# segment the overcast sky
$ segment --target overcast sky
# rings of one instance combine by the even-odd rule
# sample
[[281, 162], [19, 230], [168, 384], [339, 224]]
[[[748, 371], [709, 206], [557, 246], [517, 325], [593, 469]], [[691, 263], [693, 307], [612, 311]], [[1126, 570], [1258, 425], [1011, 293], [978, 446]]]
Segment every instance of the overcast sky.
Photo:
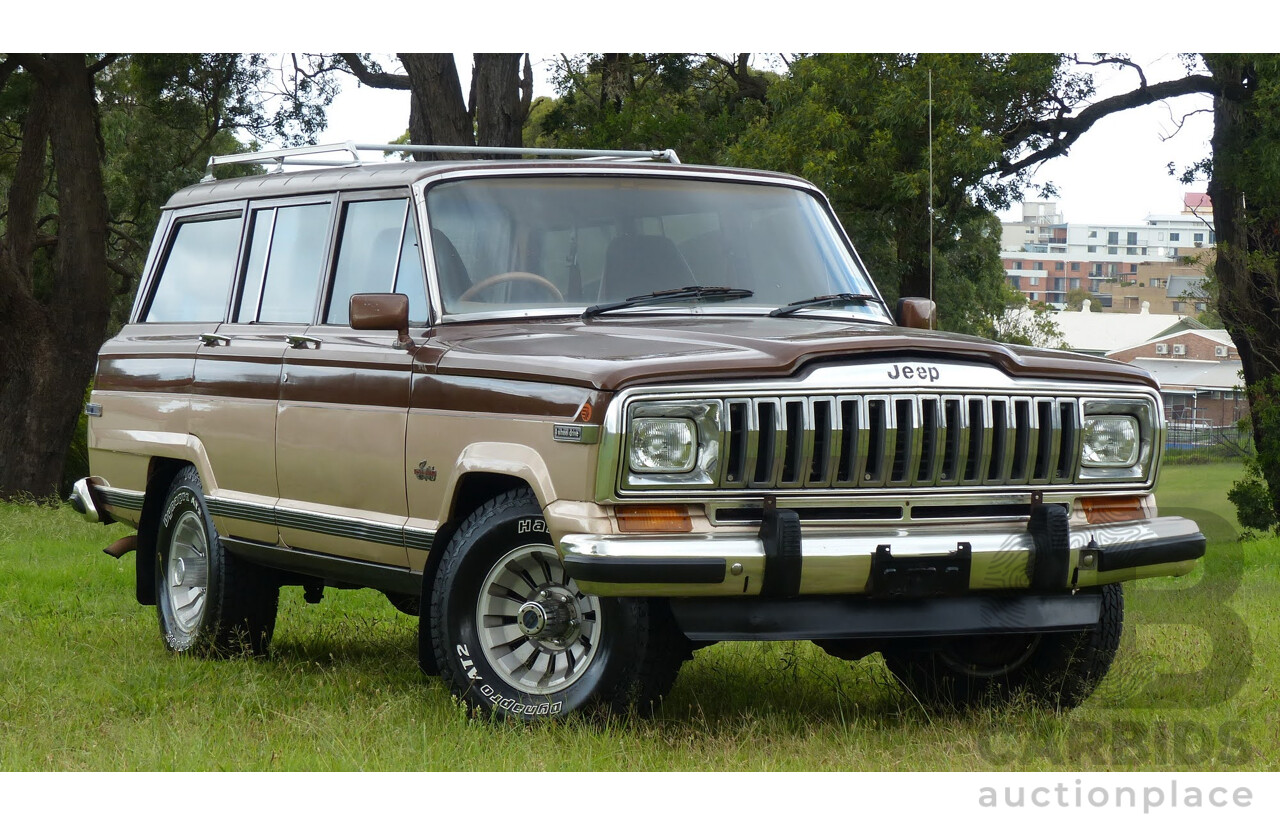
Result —
[[[1070, 222], [1139, 223], [1149, 214], [1179, 213], [1184, 191], [1204, 191], [1203, 181], [1189, 187], [1167, 173], [1170, 161], [1180, 170], [1207, 156], [1212, 125], [1209, 112], [1190, 115], [1179, 130], [1178, 121], [1187, 113], [1209, 106], [1207, 96], [1192, 96], [1106, 117], [1078, 140], [1068, 156], [1044, 163], [1034, 178], [1037, 183], [1054, 182], [1061, 211]], [[359, 87], [351, 81], [328, 111], [329, 126], [320, 141], [382, 142], [404, 133], [408, 118], [408, 92]], [[1151, 83], [1183, 76], [1185, 72], [1176, 54], [1134, 54]], [[1121, 93], [1137, 86], [1135, 72], [1106, 69], [1097, 78], [1099, 96]], [[534, 53], [536, 94], [552, 95], [549, 67], [555, 55]], [[459, 54], [459, 72], [468, 71], [469, 54]], [[1021, 209], [1016, 208], [1001, 216], [1014, 221]]]

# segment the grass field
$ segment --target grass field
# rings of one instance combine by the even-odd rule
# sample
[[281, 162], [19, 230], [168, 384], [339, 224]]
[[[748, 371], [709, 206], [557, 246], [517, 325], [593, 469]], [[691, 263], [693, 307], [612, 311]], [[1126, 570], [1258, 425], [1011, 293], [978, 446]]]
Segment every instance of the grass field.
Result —
[[284, 589], [273, 652], [263, 661], [214, 661], [168, 655], [159, 640], [154, 612], [133, 600], [133, 558], [113, 561], [98, 550], [126, 530], [86, 524], [68, 509], [0, 503], [0, 770], [698, 770], [1275, 769], [1280, 766], [1280, 707], [1275, 686], [1280, 678], [1280, 539], [1234, 543], [1225, 492], [1240, 464], [1167, 467], [1161, 484], [1162, 513], [1191, 512], [1214, 541], [1200, 572], [1183, 580], [1126, 585], [1128, 627], [1117, 665], [1096, 695], [1073, 713], [1056, 714], [1025, 706], [942, 716], [921, 708], [897, 688], [877, 655], [852, 664], [827, 656], [809, 643], [720, 644], [696, 653], [656, 719], [578, 720], [529, 726], [468, 720], [438, 679], [423, 677], [415, 664], [416, 620], [393, 610], [381, 595], [370, 591], [329, 592], [321, 605], [305, 605], [299, 588]]

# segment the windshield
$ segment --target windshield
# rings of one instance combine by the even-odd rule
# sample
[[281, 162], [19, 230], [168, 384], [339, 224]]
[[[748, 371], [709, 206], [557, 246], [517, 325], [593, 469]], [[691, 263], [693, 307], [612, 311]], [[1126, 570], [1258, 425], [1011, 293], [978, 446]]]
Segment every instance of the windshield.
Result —
[[[501, 313], [533, 315], [578, 312], [588, 307], [685, 287], [731, 288], [752, 293], [731, 301], [691, 299], [627, 307], [619, 312], [674, 312], [757, 313], [818, 296], [874, 293], [874, 287], [853, 258], [820, 200], [808, 192], [784, 186], [647, 176], [568, 176], [540, 174], [521, 177], [467, 179], [442, 183], [428, 190], [427, 211], [442, 307], [446, 318]], [[823, 305], [805, 311], [889, 321], [886, 311], [877, 300], [839, 306]]]

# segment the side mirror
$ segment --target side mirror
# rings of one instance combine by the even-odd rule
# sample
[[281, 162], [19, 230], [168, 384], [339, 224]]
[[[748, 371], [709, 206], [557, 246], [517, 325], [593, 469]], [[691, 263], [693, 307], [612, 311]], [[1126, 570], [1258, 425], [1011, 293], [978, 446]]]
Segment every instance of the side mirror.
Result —
[[398, 334], [395, 347], [399, 349], [407, 348], [413, 342], [408, 333], [408, 322], [409, 300], [407, 295], [396, 293], [358, 293], [351, 296], [349, 304], [349, 315], [351, 328], [359, 330], [395, 330]]
[[900, 298], [897, 304], [896, 317], [897, 323], [901, 326], [918, 329], [934, 329], [936, 325], [936, 303], [928, 299], [916, 297]]

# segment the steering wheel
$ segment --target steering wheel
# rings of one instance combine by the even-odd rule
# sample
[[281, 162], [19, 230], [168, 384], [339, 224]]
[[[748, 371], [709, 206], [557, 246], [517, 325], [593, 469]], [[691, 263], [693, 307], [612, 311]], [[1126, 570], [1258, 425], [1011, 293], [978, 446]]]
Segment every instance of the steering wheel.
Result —
[[459, 302], [469, 300], [481, 292], [493, 286], [504, 283], [517, 281], [532, 283], [544, 289], [553, 296], [556, 301], [563, 301], [564, 297], [555, 285], [544, 277], [531, 272], [521, 271], [511, 271], [491, 276], [480, 281], [469, 288], [458, 298]]

